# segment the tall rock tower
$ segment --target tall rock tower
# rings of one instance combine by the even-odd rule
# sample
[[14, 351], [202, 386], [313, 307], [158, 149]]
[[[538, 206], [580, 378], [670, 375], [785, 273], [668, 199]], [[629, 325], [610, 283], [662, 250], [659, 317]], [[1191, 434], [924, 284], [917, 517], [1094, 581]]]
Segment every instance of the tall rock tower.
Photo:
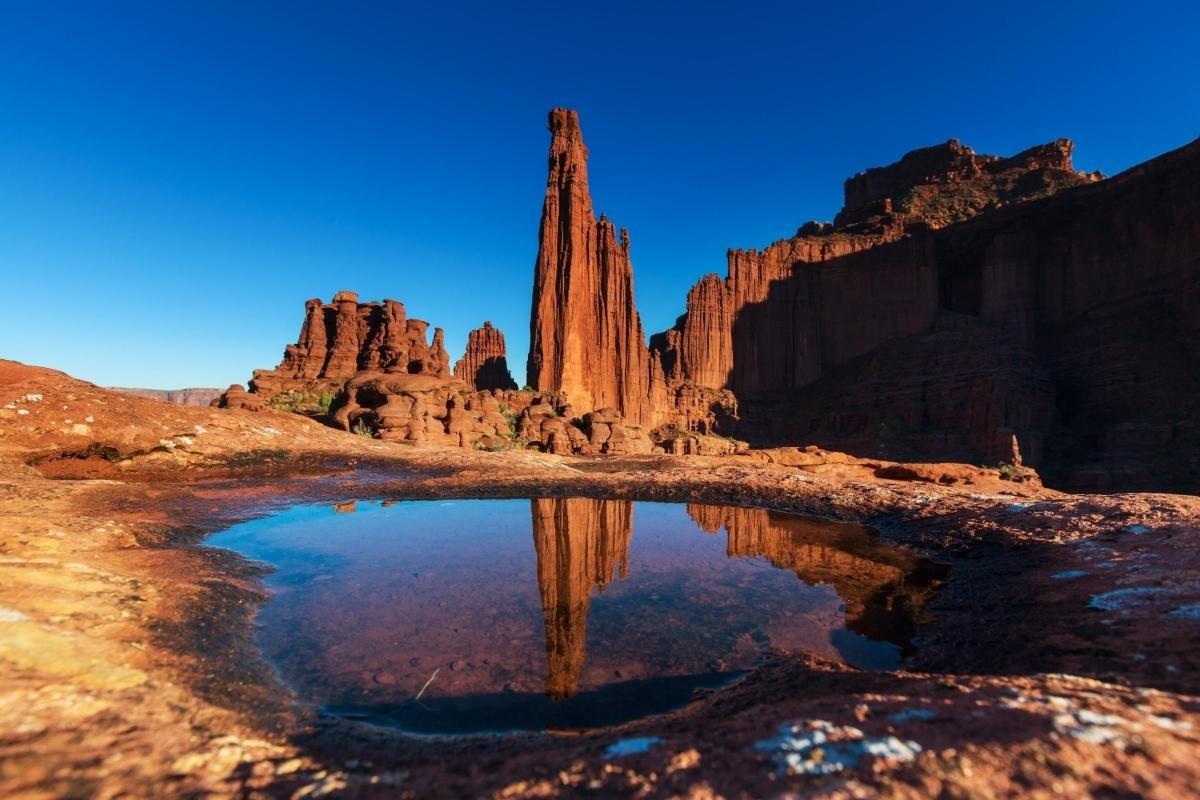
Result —
[[634, 301], [628, 232], [619, 232], [605, 216], [595, 219], [588, 186], [587, 155], [576, 111], [561, 108], [550, 111], [549, 126], [552, 136], [549, 157], [549, 176], [540, 227], [540, 239], [533, 290], [530, 349], [527, 366], [528, 381], [536, 390], [561, 392], [580, 413], [605, 407], [616, 409], [632, 424], [651, 425], [655, 423], [652, 390], [662, 386], [662, 370], [648, 349]]

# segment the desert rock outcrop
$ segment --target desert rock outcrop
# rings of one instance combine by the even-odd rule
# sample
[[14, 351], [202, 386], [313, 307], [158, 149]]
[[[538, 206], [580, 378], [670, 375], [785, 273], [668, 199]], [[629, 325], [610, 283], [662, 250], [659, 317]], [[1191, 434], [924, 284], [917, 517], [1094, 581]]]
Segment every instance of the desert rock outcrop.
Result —
[[[297, 390], [324, 398], [357, 380], [340, 424], [388, 420], [388, 435], [417, 441], [423, 428], [433, 442], [507, 435], [516, 444], [560, 453], [719, 453], [738, 451], [737, 435], [758, 445], [815, 445], [872, 459], [1016, 465], [1017, 457], [1054, 485], [1072, 489], [1155, 488], [1194, 491], [1200, 486], [1200, 303], [1196, 252], [1200, 251], [1200, 142], [1106, 180], [1072, 166], [1072, 143], [1059, 139], [1006, 158], [978, 153], [956, 141], [914, 151], [846, 181], [844, 206], [834, 222], [804, 224], [794, 235], [762, 250], [729, 250], [726, 276], [704, 275], [687, 295], [686, 311], [672, 328], [646, 340], [634, 300], [629, 234], [594, 212], [589, 192], [587, 156], [577, 114], [557, 108], [548, 116], [552, 136], [534, 276], [527, 392], [513, 393], [502, 335], [489, 325], [472, 332], [464, 358], [454, 368], [459, 382], [432, 390], [410, 423], [392, 405], [381, 415], [380, 387], [392, 387], [389, 375], [429, 376], [452, 381], [441, 330], [429, 342], [428, 323], [408, 318], [398, 302], [360, 303], [352, 292], [340, 292], [330, 304], [309, 300], [300, 336], [275, 370], [256, 372], [248, 393], [224, 401], [238, 406]], [[479, 407], [468, 428], [451, 421], [475, 391], [505, 392], [507, 433]]]
[[517, 386], [510, 373], [507, 362], [506, 344], [503, 333], [492, 325], [491, 321], [485, 321], [482, 327], [470, 331], [464, 355], [454, 366], [454, 376], [477, 390], [516, 390]]
[[1107, 180], [1073, 170], [1070, 141], [1058, 140], [1006, 159], [978, 154], [955, 141], [910, 153], [891, 166], [866, 171], [846, 181], [844, 207], [834, 224], [811, 223], [762, 251], [730, 250], [726, 277], [704, 276], [688, 295], [687, 310], [672, 329], [652, 337], [669, 383], [733, 391], [738, 419], [717, 428], [761, 444], [810, 443], [872, 457], [982, 463], [1013, 462], [1014, 437], [1025, 460], [1056, 485], [1073, 488], [1155, 488], [1194, 491], [1200, 484], [1200, 311], [1196, 255], [1200, 231], [1200, 143], [1194, 143]]
[[612, 408], [633, 425], [654, 425], [656, 408], [652, 395], [656, 383], [662, 392], [661, 366], [651, 358], [634, 300], [629, 234], [604, 217], [594, 215], [588, 183], [587, 152], [575, 111], [558, 108], [549, 113], [551, 140], [547, 187], [540, 225], [539, 246], [535, 267], [527, 380], [535, 390], [561, 392], [576, 409]]
[[426, 342], [429, 323], [408, 317], [403, 304], [394, 300], [361, 304], [355, 292], [339, 291], [329, 305], [316, 298], [307, 301], [305, 317], [297, 343], [287, 346], [281, 363], [273, 370], [256, 370], [249, 389], [266, 399], [288, 390], [316, 391], [338, 387], [363, 370], [450, 377], [449, 357], [444, 348], [444, 335], [441, 328], [435, 328], [432, 343]]

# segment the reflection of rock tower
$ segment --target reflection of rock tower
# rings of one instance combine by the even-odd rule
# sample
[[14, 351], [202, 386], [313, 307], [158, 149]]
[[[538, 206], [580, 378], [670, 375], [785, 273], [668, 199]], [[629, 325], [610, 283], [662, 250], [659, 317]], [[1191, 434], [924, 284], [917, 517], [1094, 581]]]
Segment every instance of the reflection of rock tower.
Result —
[[804, 583], [832, 585], [845, 606], [846, 627], [852, 631], [905, 646], [913, 634], [910, 611], [923, 605], [930, 591], [925, 561], [905, 551], [885, 545], [866, 527], [765, 510], [688, 504], [688, 515], [706, 532], [717, 533], [723, 526], [728, 533], [727, 554], [731, 557], [764, 557], [777, 567], [793, 571]]
[[607, 586], [618, 567], [621, 579], [626, 575], [628, 552], [632, 531], [632, 504], [629, 500], [533, 499], [531, 503], [533, 537], [537, 558], [538, 581], [544, 615], [548, 669], [545, 692], [553, 700], [563, 699], [575, 693], [585, 657], [585, 629], [592, 588]]

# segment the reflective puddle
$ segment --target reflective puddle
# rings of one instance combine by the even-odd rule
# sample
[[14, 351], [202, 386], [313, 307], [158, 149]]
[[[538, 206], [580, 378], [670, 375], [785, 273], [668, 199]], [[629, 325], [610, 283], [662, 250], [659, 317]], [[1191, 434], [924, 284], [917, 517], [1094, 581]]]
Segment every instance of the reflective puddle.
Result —
[[920, 610], [940, 581], [939, 567], [884, 543], [867, 527], [759, 509], [573, 498], [567, 499], [363, 502], [295, 508], [219, 532], [206, 542], [275, 566], [265, 582], [272, 595], [257, 617], [260, 649], [300, 697], [336, 713], [417, 732], [456, 733], [612, 725], [685, 705], [697, 689], [720, 686], [755, 666], [770, 648], [809, 651], [865, 669], [890, 669], [908, 652]]

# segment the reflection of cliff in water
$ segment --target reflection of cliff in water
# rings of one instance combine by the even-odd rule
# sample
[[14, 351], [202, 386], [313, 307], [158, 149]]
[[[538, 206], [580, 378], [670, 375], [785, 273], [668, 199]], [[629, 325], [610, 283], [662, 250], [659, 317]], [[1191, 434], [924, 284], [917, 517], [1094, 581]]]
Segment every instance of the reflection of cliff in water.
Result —
[[[726, 555], [730, 557], [765, 558], [777, 567], [791, 571], [809, 585], [832, 585], [844, 605], [846, 629], [872, 640], [890, 642], [908, 651], [920, 610], [935, 589], [940, 571], [935, 565], [905, 551], [883, 544], [870, 528], [767, 510], [688, 504], [688, 514], [703, 531], [716, 534], [724, 527], [728, 536]], [[551, 699], [564, 699], [575, 694], [586, 656], [586, 624], [592, 590], [603, 589], [617, 576], [624, 578], [628, 568], [628, 552], [632, 537], [632, 505], [631, 501], [572, 498], [531, 500], [532, 528], [537, 560], [537, 573], [545, 626], [547, 662], [546, 693]]]
[[688, 514], [704, 532], [716, 534], [723, 527], [727, 533], [727, 554], [731, 557], [763, 557], [776, 566], [794, 572], [804, 583], [832, 585], [845, 606], [845, 628], [873, 640], [891, 642], [909, 652], [921, 608], [933, 593], [944, 570], [906, 551], [883, 544], [873, 530], [864, 526], [760, 509], [694, 504], [688, 504]]
[[625, 577], [632, 530], [632, 502], [625, 500], [597, 500], [585, 498], [531, 500], [533, 538], [537, 557], [537, 573], [545, 623], [547, 662], [546, 694], [553, 699], [567, 698], [575, 693], [585, 656], [585, 630], [592, 589], [597, 586], [602, 592], [618, 569], [620, 577]]

